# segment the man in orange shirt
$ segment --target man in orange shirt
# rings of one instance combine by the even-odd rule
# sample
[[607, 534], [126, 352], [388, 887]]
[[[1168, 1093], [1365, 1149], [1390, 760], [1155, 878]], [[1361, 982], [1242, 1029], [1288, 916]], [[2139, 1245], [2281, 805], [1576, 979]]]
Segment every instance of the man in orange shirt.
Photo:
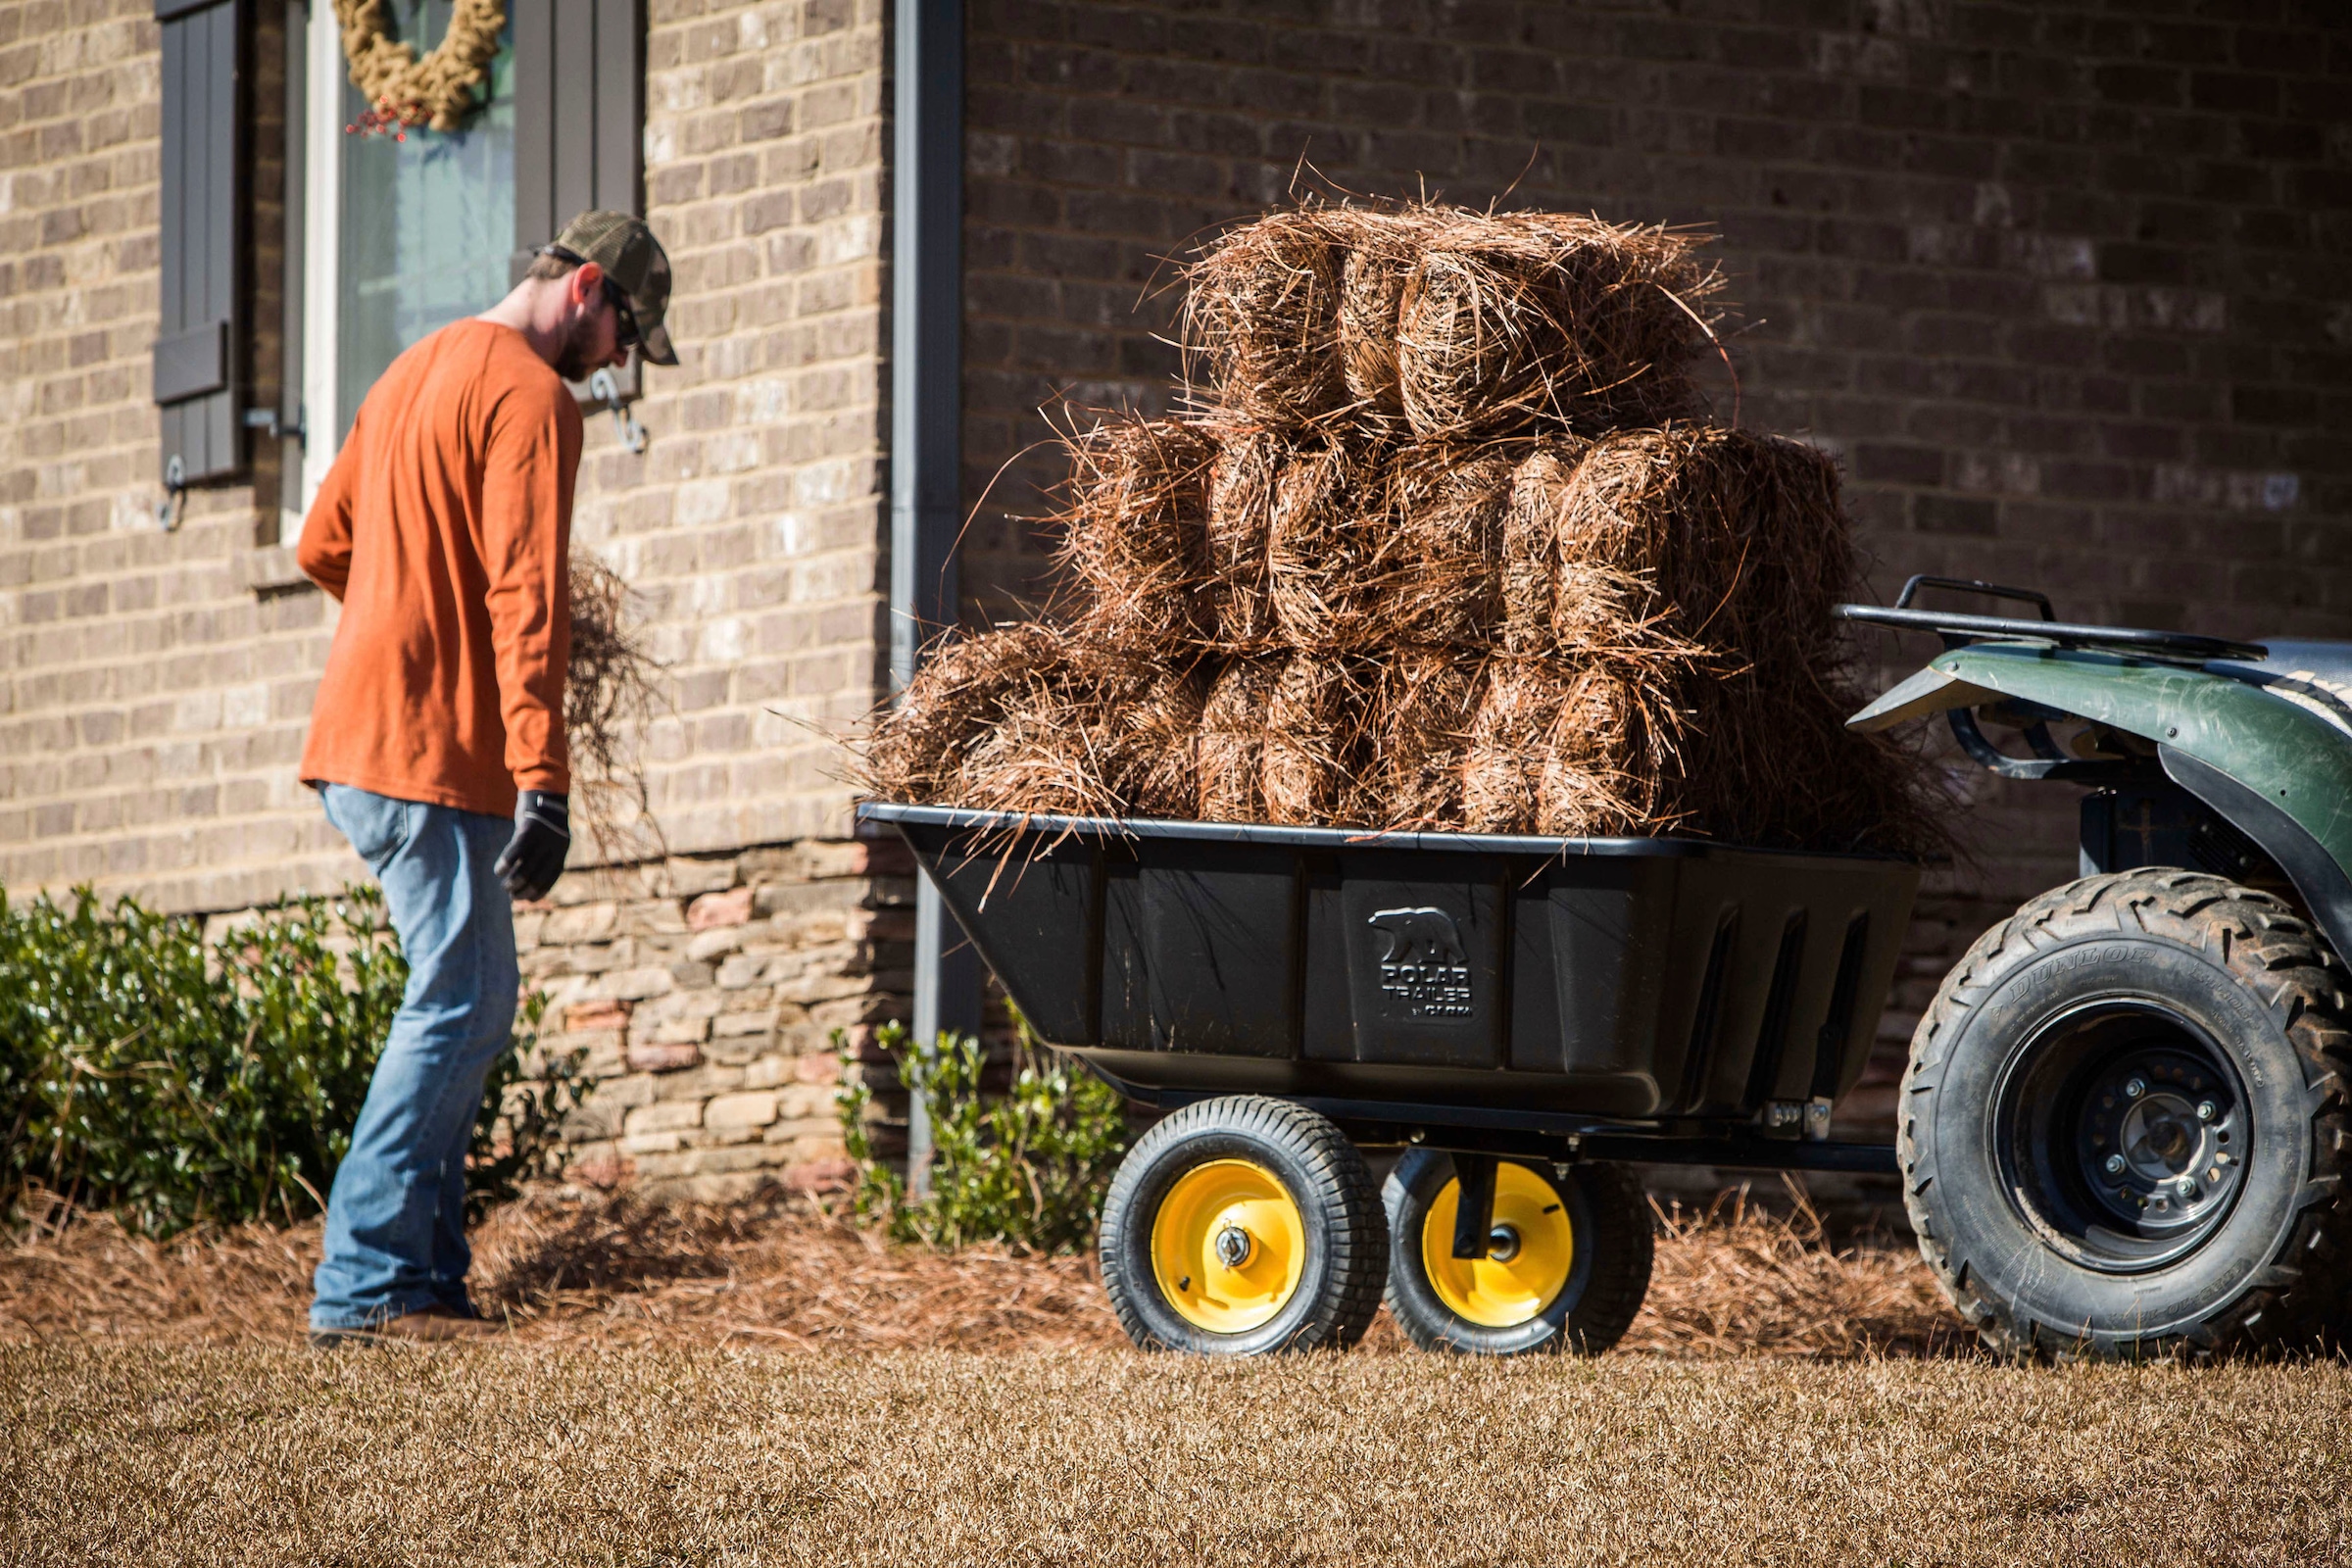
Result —
[[303, 570], [343, 605], [301, 765], [330, 818], [379, 878], [411, 975], [331, 1194], [310, 1322], [314, 1344], [357, 1338], [462, 1339], [489, 1333], [466, 1295], [470, 1253], [464, 1236], [465, 1162], [490, 1064], [509, 1047], [519, 983], [510, 898], [541, 899], [561, 874], [569, 844], [563, 697], [568, 650], [568, 529], [583, 423], [566, 382], [622, 363], [634, 345], [656, 364], [676, 364], [662, 320], [670, 288], [667, 256], [641, 220], [592, 211], [574, 219], [499, 306], [434, 332], [401, 354], [369, 391], [307, 518], [297, 555]]

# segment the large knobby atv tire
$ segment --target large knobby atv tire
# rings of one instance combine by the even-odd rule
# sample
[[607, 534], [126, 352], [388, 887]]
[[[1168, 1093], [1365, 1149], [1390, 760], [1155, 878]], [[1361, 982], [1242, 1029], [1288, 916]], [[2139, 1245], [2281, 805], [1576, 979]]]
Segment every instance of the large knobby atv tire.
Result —
[[2279, 900], [2207, 874], [2152, 868], [2086, 878], [2036, 899], [1979, 940], [1949, 975], [1918, 1027], [1901, 1092], [1897, 1146], [1910, 1220], [1946, 1296], [1995, 1351], [2015, 1356], [2122, 1358], [2300, 1348], [2328, 1329], [2352, 1275], [2352, 1206], [2341, 1190], [2349, 1128], [2341, 1069], [2352, 1057], [2342, 965], [2314, 928]]
[[1612, 1347], [1629, 1328], [1647, 1291], [1655, 1245], [1647, 1200], [1638, 1181], [1615, 1164], [1582, 1164], [1557, 1172], [1544, 1163], [1502, 1160], [1497, 1167], [1494, 1247], [1486, 1259], [1464, 1260], [1451, 1256], [1459, 1184], [1452, 1156], [1444, 1152], [1413, 1149], [1401, 1157], [1383, 1188], [1390, 1228], [1389, 1310], [1411, 1341], [1423, 1350], [1500, 1355], [1547, 1351], [1597, 1354]]
[[1387, 1231], [1371, 1176], [1360, 1154], [1330, 1120], [1286, 1101], [1235, 1095], [1185, 1106], [1152, 1126], [1126, 1155], [1113, 1178], [1102, 1220], [1100, 1253], [1103, 1284], [1123, 1328], [1140, 1348], [1236, 1356], [1354, 1345], [1377, 1314], [1387, 1263]]

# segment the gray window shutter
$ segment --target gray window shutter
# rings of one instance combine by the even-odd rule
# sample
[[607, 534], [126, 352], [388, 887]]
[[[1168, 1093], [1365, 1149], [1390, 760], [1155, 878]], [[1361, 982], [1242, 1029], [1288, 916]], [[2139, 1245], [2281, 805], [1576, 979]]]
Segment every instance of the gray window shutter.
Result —
[[[642, 0], [510, 0], [515, 108], [514, 157], [515, 233], [510, 280], [519, 281], [537, 248], [549, 242], [571, 217], [592, 208], [643, 215], [642, 145], [645, 24]], [[640, 379], [635, 356], [619, 378], [624, 398], [635, 396]]]
[[161, 133], [160, 321], [153, 353], [153, 396], [160, 409], [164, 476], [190, 483], [231, 475], [242, 466], [241, 406], [246, 362], [245, 188], [247, 0], [155, 0], [155, 14], [162, 26], [163, 96]]

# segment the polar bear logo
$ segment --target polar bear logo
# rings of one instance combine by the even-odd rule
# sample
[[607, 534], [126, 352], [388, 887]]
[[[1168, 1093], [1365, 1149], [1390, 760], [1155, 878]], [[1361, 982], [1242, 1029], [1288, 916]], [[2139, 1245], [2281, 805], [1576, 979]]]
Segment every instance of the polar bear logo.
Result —
[[1386, 965], [1434, 966], [1459, 966], [1465, 961], [1457, 927], [1452, 917], [1443, 909], [1423, 906], [1377, 911], [1366, 922], [1389, 937], [1389, 950], [1380, 960]]

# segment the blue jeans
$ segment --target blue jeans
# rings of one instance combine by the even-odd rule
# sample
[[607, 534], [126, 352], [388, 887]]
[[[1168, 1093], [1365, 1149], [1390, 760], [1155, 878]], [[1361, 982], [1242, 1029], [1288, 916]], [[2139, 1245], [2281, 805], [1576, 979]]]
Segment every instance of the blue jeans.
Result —
[[519, 983], [511, 900], [492, 865], [514, 833], [507, 818], [390, 798], [330, 783], [321, 790], [326, 814], [379, 880], [411, 972], [345, 1157], [333, 1180], [310, 1323], [317, 1328], [359, 1328], [438, 1304], [470, 1315], [465, 1283], [471, 1256], [464, 1235], [465, 1161], [491, 1064], [510, 1044]]

